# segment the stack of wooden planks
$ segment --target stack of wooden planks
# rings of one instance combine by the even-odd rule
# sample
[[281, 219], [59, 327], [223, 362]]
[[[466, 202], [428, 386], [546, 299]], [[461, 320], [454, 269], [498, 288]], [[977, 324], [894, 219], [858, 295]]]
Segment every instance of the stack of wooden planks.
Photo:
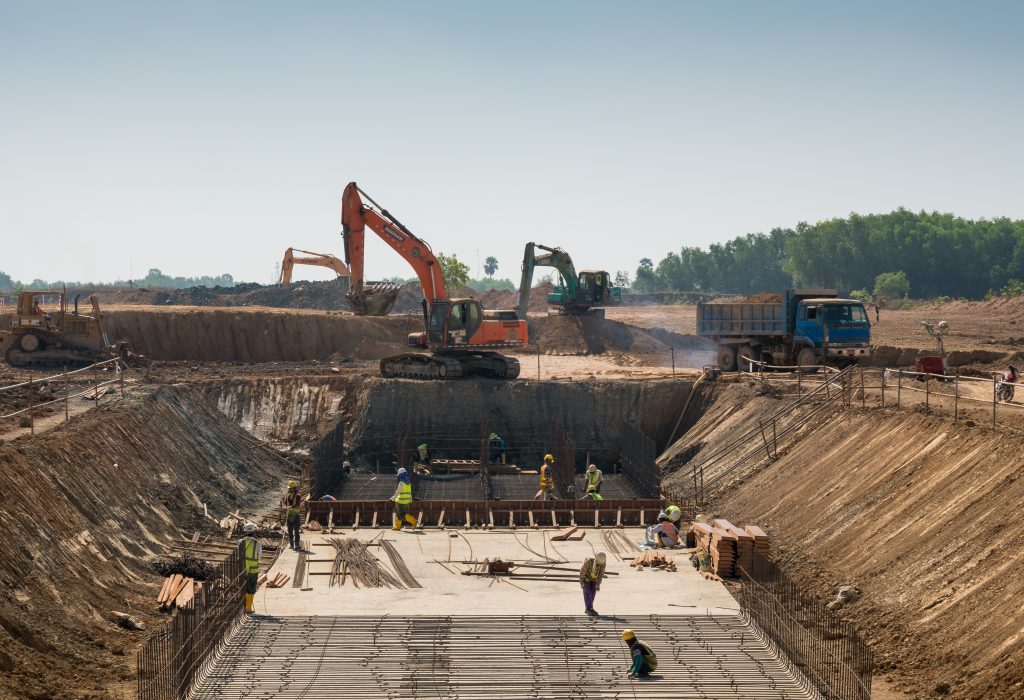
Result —
[[563, 529], [556, 534], [550, 537], [550, 541], [580, 541], [585, 537], [586, 531], [574, 526]]
[[711, 559], [711, 572], [721, 577], [733, 577], [737, 575], [737, 565], [747, 570], [752, 569], [755, 554], [766, 557], [770, 555], [770, 540], [765, 532], [757, 526], [738, 527], [723, 519], [717, 519], [709, 523], [694, 523], [690, 530], [697, 549], [709, 555]]
[[282, 572], [278, 572], [272, 577], [268, 579], [268, 575], [261, 576], [259, 580], [258, 586], [265, 583], [268, 588], [279, 588], [284, 586], [291, 577]]
[[174, 607], [183, 607], [194, 599], [196, 583], [192, 578], [186, 578], [179, 574], [166, 577], [157, 601], [160, 610], [169, 610]]
[[660, 551], [656, 550], [648, 550], [637, 556], [633, 560], [629, 566], [640, 569], [644, 567], [648, 567], [654, 570], [659, 570], [676, 571], [676, 566], [674, 557], [667, 555]]

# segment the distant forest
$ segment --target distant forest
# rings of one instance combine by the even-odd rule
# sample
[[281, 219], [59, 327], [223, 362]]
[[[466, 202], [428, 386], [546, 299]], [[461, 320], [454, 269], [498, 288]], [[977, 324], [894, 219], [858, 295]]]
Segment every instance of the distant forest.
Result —
[[978, 299], [990, 293], [1020, 290], [1024, 274], [1024, 221], [1004, 219], [971, 221], [948, 214], [919, 212], [899, 209], [885, 215], [852, 215], [811, 224], [801, 223], [794, 229], [774, 228], [770, 233], [748, 234], [705, 249], [684, 246], [679, 252], [670, 252], [656, 264], [645, 257], [636, 272], [634, 287], [639, 291], [689, 291], [748, 294], [791, 287], [823, 287], [872, 293], [877, 283], [906, 278], [905, 294], [915, 298], [949, 297]]
[[72, 288], [85, 288], [100, 289], [104, 288], [147, 287], [183, 289], [200, 286], [215, 287], [231, 287], [236, 285], [232, 275], [188, 277], [174, 277], [163, 274], [158, 268], [149, 269], [146, 277], [129, 281], [119, 280], [109, 283], [102, 283], [71, 281], [49, 281], [38, 279], [27, 282], [14, 281], [8, 274], [0, 271], [0, 292], [6, 292], [24, 290], [31, 291], [35, 290], [58, 289], [63, 285]]

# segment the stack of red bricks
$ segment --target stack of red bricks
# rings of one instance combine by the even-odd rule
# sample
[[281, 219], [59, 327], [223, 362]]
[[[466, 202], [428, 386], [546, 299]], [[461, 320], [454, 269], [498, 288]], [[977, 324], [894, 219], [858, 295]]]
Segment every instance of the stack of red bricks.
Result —
[[763, 530], [755, 526], [740, 528], [723, 519], [717, 519], [710, 523], [693, 523], [691, 530], [695, 547], [711, 557], [711, 571], [721, 577], [735, 577], [737, 564], [748, 570], [752, 567], [755, 553], [767, 557], [770, 553], [770, 540]]

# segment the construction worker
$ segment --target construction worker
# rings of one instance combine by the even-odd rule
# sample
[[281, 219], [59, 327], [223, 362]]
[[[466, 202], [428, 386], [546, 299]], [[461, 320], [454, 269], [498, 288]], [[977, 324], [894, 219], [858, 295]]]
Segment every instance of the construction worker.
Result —
[[253, 534], [256, 528], [252, 522], [244, 524], [244, 529], [246, 536], [239, 541], [243, 548], [244, 566], [246, 575], [245, 600], [245, 614], [254, 614], [253, 603], [254, 597], [257, 590], [262, 549], [261, 544]]
[[282, 503], [286, 510], [286, 520], [289, 545], [291, 550], [299, 551], [301, 546], [301, 512], [302, 498], [297, 489], [296, 481], [289, 481], [288, 486], [288, 495], [283, 499]]
[[606, 561], [606, 553], [598, 552], [594, 557], [590, 557], [585, 560], [580, 570], [579, 580], [582, 588], [585, 606], [585, 614], [592, 616], [599, 615], [593, 607], [593, 603], [602, 581], [605, 577]]
[[680, 522], [682, 515], [681, 509], [675, 505], [670, 505], [666, 508], [665, 512], [672, 524], [676, 527], [677, 531], [680, 529]]
[[393, 527], [394, 530], [401, 530], [404, 523], [408, 523], [411, 526], [415, 527], [417, 523], [416, 519], [409, 513], [409, 507], [412, 502], [412, 489], [409, 474], [405, 468], [399, 468], [397, 475], [398, 482], [394, 493], [391, 499], [395, 504], [394, 508]]
[[495, 433], [492, 432], [489, 437], [489, 461], [494, 464], [505, 464], [505, 441]]
[[602, 481], [603, 479], [603, 472], [597, 468], [595, 464], [590, 464], [587, 469], [586, 474], [586, 495], [595, 494], [600, 495]]
[[423, 443], [417, 446], [417, 450], [419, 458], [420, 463], [425, 465], [429, 465], [429, 460], [428, 447], [427, 443]]
[[625, 629], [622, 634], [622, 638], [629, 647], [631, 655], [631, 666], [627, 676], [633, 678], [649, 676], [656, 669], [658, 664], [655, 652], [645, 643], [639, 640], [631, 629]]
[[659, 513], [658, 518], [658, 524], [647, 528], [647, 542], [659, 548], [671, 547], [679, 544], [679, 532], [669, 519], [668, 515], [664, 511]]
[[551, 500], [555, 499], [554, 486], [554, 477], [553, 473], [555, 458], [550, 454], [546, 454], [539, 471], [540, 474], [539, 489], [534, 498], [536, 500], [540, 499]]

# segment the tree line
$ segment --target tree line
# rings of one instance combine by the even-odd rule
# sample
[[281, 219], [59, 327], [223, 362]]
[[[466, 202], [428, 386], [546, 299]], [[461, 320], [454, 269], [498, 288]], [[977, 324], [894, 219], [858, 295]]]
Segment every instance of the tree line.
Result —
[[633, 287], [641, 292], [670, 291], [748, 294], [791, 287], [821, 287], [872, 292], [880, 282], [882, 291], [905, 288], [907, 295], [917, 298], [940, 297], [977, 298], [1006, 289], [1017, 289], [1024, 278], [1024, 221], [1004, 218], [969, 220], [946, 213], [912, 212], [902, 208], [886, 214], [858, 215], [810, 224], [801, 221], [794, 229], [776, 228], [767, 233], [748, 234], [707, 248], [687, 247], [669, 253], [656, 264], [648, 257], [640, 261]]
[[145, 277], [132, 280], [119, 280], [109, 283], [101, 283], [70, 281], [49, 281], [41, 279], [35, 279], [30, 282], [21, 282], [12, 279], [10, 275], [0, 271], [0, 292], [35, 291], [39, 290], [58, 289], [64, 285], [70, 288], [105, 288], [148, 287], [182, 289], [201, 286], [212, 287], [231, 287], [236, 285], [232, 275], [226, 273], [218, 276], [204, 276], [190, 277], [165, 275], [160, 269], [154, 268], [149, 270]]

